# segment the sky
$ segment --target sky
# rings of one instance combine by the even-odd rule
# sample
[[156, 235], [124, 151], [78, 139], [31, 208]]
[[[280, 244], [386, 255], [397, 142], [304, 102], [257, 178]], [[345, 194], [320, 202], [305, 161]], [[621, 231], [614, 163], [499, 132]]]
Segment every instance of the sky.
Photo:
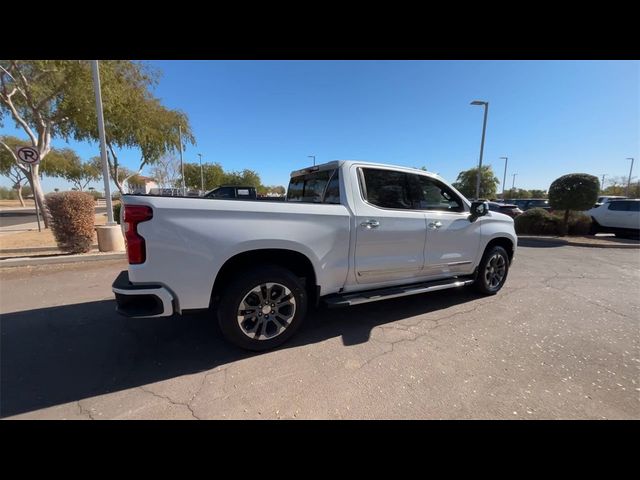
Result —
[[[510, 189], [515, 178], [515, 187], [547, 189], [554, 179], [566, 173], [582, 172], [607, 177], [629, 175], [630, 157], [636, 158], [635, 173], [640, 149], [640, 61], [324, 61], [149, 61], [163, 73], [154, 93], [169, 108], [182, 110], [189, 118], [198, 145], [188, 145], [184, 153], [185, 162], [197, 162], [199, 152], [204, 162], [220, 162], [226, 170], [253, 169], [259, 173], [265, 185], [287, 185], [290, 172], [310, 165], [315, 154], [317, 164], [340, 159], [355, 159], [417, 167], [424, 166], [453, 183], [460, 171], [478, 165], [483, 121], [483, 106], [470, 106], [472, 100], [489, 101], [483, 164], [490, 164], [502, 183], [505, 156], [509, 158], [506, 185]], [[54, 148], [72, 147], [84, 160], [99, 154], [99, 145], [53, 139]], [[44, 191], [70, 187], [66, 180], [43, 178]], [[126, 167], [137, 169], [138, 153], [125, 150], [120, 156]], [[1, 133], [27, 138], [7, 120]], [[0, 177], [0, 186], [10, 186], [10, 180]], [[103, 191], [101, 182], [91, 184]]]

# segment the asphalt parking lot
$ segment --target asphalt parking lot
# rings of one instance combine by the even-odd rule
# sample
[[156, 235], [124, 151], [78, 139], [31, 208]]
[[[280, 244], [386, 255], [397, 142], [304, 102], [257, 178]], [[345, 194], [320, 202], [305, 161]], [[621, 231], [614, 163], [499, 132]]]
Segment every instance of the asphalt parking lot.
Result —
[[315, 310], [293, 340], [278, 350], [260, 354], [246, 353], [224, 342], [214, 321], [204, 315], [130, 321], [115, 314], [109, 284], [126, 264], [122, 261], [12, 268], [0, 270], [1, 360], [0, 416], [4, 418], [39, 419], [285, 419], [298, 418], [349, 419], [640, 419], [640, 250], [602, 249], [538, 244], [519, 248], [505, 288], [495, 297], [481, 297], [467, 289], [437, 292], [339, 310]]

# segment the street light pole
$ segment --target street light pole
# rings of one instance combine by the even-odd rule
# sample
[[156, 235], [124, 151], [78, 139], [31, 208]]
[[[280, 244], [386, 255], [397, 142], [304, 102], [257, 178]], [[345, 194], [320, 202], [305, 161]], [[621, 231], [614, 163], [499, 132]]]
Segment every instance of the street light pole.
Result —
[[514, 173], [513, 176], [512, 187], [512, 191], [514, 190], [515, 180], [515, 176], [516, 178], [517, 173]]
[[485, 137], [486, 127], [488, 112], [489, 102], [476, 100], [471, 102], [471, 105], [484, 105], [484, 115], [481, 145], [477, 176], [476, 187], [476, 200], [479, 200], [480, 196], [481, 169], [482, 165], [483, 153]]
[[202, 154], [200, 153], [198, 153], [199, 158], [200, 162], [201, 178], [201, 191], [204, 192], [204, 181], [202, 163]]
[[629, 196], [629, 192], [631, 180], [634, 158], [630, 158], [630, 157], [626, 159], [629, 160], [631, 160], [631, 165], [630, 170], [627, 187], [625, 196], [626, 194], [627, 198]]
[[107, 225], [117, 225], [114, 221], [109, 179], [109, 173], [106, 150], [106, 139], [104, 123], [104, 118], [102, 100], [98, 60], [91, 61], [96, 104], [101, 156], [103, 178], [105, 189], [105, 195], [107, 214]]
[[315, 155], [311, 155], [307, 157], [309, 158], [313, 158], [313, 166], [315, 166], [316, 157]]
[[505, 186], [506, 178], [506, 173], [507, 169], [508, 157], [500, 157], [500, 159], [504, 159], [505, 161], [504, 173], [503, 178], [503, 189], [502, 196], [503, 202], [505, 199], [505, 194], [506, 184]]
[[183, 156], [182, 145], [182, 140], [181, 125], [179, 125], [179, 144], [180, 162], [181, 166], [182, 182], [182, 191], [183, 191], [182, 195], [186, 197], [186, 190], [184, 172]]

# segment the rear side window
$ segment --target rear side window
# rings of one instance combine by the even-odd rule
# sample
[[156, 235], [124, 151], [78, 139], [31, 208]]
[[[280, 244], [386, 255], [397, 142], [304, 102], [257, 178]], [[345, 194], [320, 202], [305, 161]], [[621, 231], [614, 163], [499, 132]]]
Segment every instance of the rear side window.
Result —
[[407, 177], [406, 173], [389, 170], [366, 168], [361, 169], [364, 182], [364, 196], [368, 202], [378, 207], [396, 209], [411, 209], [412, 205], [409, 197]]
[[613, 201], [608, 204], [608, 208], [609, 210], [618, 211], [627, 211], [627, 205], [625, 205], [629, 202], [615, 201]]
[[292, 202], [315, 203], [340, 203], [339, 187], [339, 183], [337, 170], [325, 170], [291, 178], [287, 194], [287, 201]]
[[632, 202], [625, 202], [628, 203], [628, 207], [627, 210], [629, 211], [636, 212], [640, 212], [640, 203], [639, 201], [636, 201]]

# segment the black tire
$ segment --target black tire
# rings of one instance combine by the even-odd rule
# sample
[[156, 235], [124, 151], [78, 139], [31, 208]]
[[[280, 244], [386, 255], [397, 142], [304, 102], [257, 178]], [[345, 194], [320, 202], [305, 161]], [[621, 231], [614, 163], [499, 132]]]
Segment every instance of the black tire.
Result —
[[600, 230], [598, 222], [592, 217], [592, 221], [589, 232], [589, 235], [596, 235]]
[[[509, 267], [509, 258], [505, 249], [500, 246], [492, 246], [494, 247], [487, 248], [479, 265], [476, 279], [473, 286], [477, 291], [486, 295], [494, 295], [501, 289], [505, 282], [508, 275]], [[487, 273], [488, 264], [493, 261], [495, 256], [502, 258], [495, 263], [504, 266], [504, 273], [498, 283], [494, 285], [487, 278], [487, 274], [492, 278], [492, 273]], [[493, 265], [494, 271], [497, 270], [496, 265]]]
[[[241, 348], [253, 351], [262, 351], [274, 348], [281, 345], [294, 335], [306, 316], [307, 308], [307, 293], [301, 280], [290, 271], [275, 265], [264, 265], [241, 273], [236, 279], [232, 280], [222, 293], [217, 311], [219, 326], [225, 338], [232, 343]], [[247, 319], [239, 323], [238, 314], [242, 306], [247, 306], [250, 300], [261, 305], [265, 302], [265, 308], [269, 308], [264, 296], [272, 293], [271, 288], [267, 291], [258, 287], [268, 284], [278, 284], [271, 287], [277, 295], [279, 290], [283, 294], [283, 298], [289, 297], [277, 285], [286, 287], [290, 292], [295, 303], [289, 300], [290, 312], [294, 316], [285, 327], [279, 312], [266, 312], [263, 318]], [[250, 333], [245, 333], [250, 327], [257, 328], [252, 338]], [[256, 305], [255, 310], [262, 317], [262, 309]], [[267, 335], [279, 330], [283, 330], [271, 338]], [[257, 288], [264, 293], [251, 293]], [[273, 318], [265, 320], [271, 313]], [[256, 334], [265, 338], [256, 338]], [[246, 313], [251, 310], [241, 310]]]

